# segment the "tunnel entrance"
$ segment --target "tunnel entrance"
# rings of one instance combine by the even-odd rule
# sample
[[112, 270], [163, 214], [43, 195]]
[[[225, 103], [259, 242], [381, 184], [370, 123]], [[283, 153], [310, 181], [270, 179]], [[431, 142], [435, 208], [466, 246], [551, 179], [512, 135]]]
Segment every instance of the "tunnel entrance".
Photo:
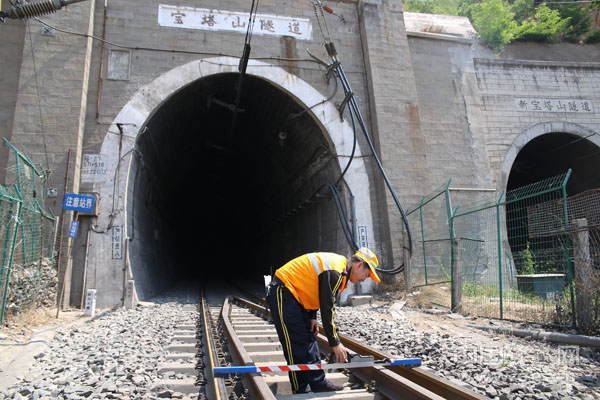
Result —
[[[524, 274], [520, 279], [529, 279], [530, 274], [555, 274], [558, 278], [551, 279], [560, 279], [567, 271], [565, 258], [569, 247], [567, 235], [561, 234], [565, 228], [564, 194], [559, 190], [549, 190], [559, 188], [567, 170], [572, 170], [567, 182], [566, 189], [567, 203], [574, 196], [600, 187], [600, 147], [588, 139], [593, 133], [584, 137], [564, 132], [554, 132], [541, 135], [531, 140], [521, 149], [513, 163], [507, 185], [507, 192], [533, 184], [538, 185], [526, 190], [519, 190], [517, 197], [511, 199], [507, 198], [506, 213], [506, 223], [508, 239], [516, 267], [516, 273]], [[585, 210], [576, 209], [568, 205], [569, 221], [580, 213], [587, 214]], [[549, 178], [561, 178], [551, 184]], [[531, 196], [547, 190], [546, 194]]]
[[[317, 249], [332, 251], [343, 249], [345, 245], [339, 226], [334, 202], [330, 196], [314, 196], [315, 192], [326, 183], [334, 182], [340, 173], [339, 161], [327, 131], [304, 104], [275, 84], [258, 76], [246, 75], [237, 108], [239, 73], [220, 73], [201, 78], [176, 91], [157, 108], [140, 130], [130, 173], [130, 185], [134, 185], [129, 207], [129, 232], [133, 233], [133, 247], [138, 254], [131, 260], [139, 296], [145, 297], [178, 280], [203, 280], [210, 277], [232, 280], [259, 280], [292, 257]], [[139, 287], [140, 276], [147, 276], [147, 282]]]
[[567, 185], [567, 195], [571, 196], [592, 189], [600, 187], [600, 173], [598, 167], [600, 163], [600, 148], [594, 143], [583, 137], [568, 133], [549, 133], [535, 138], [526, 144], [518, 154], [511, 168], [506, 191], [523, 186], [566, 172], [570, 168], [572, 173]]

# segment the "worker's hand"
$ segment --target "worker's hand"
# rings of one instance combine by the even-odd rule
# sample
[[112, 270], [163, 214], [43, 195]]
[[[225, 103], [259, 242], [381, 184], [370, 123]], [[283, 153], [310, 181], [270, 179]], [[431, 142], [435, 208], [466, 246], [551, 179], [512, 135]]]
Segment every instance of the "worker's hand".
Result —
[[336, 362], [340, 363], [344, 363], [347, 362], [347, 351], [344, 346], [344, 345], [340, 343], [332, 348], [336, 358]]
[[310, 331], [313, 332], [314, 336], [317, 336], [318, 334], [318, 323], [316, 319], [310, 319]]

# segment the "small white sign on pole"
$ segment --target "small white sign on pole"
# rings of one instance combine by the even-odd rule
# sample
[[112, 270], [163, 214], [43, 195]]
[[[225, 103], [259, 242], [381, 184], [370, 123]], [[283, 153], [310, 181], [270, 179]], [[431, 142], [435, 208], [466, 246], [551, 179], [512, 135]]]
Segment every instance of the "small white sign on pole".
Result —
[[88, 289], [87, 292], [86, 296], [85, 309], [85, 315], [90, 316], [94, 316], [96, 307], [96, 289]]

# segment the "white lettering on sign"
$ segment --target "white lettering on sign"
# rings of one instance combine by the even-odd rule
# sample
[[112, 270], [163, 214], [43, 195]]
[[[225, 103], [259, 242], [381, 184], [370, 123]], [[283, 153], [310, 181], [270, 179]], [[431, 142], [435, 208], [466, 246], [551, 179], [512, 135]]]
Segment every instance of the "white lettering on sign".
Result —
[[[240, 32], [245, 34], [248, 28], [249, 18], [249, 13], [217, 10], [159, 4], [158, 23], [161, 26], [180, 28], [207, 30], [220, 30]], [[312, 25], [309, 19], [263, 14], [255, 14], [252, 33], [280, 36], [291, 36], [303, 40], [312, 40]]]
[[515, 105], [519, 111], [544, 112], [560, 112], [583, 113], [593, 113], [594, 111], [592, 101], [587, 99], [561, 99], [539, 98], [515, 98]]
[[106, 155], [98, 154], [84, 154], [83, 156], [81, 172], [81, 182], [87, 183], [104, 182], [106, 178], [107, 166]]

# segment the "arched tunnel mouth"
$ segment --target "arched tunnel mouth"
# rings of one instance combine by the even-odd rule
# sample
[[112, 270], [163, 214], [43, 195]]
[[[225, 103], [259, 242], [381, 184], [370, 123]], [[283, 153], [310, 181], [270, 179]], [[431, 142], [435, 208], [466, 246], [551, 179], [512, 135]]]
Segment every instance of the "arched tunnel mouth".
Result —
[[242, 281], [262, 281], [262, 275], [269, 274], [289, 259], [306, 252], [326, 249], [332, 251], [344, 247], [334, 202], [329, 196], [314, 196], [318, 189], [338, 178], [340, 170], [333, 145], [325, 129], [305, 105], [279, 86], [261, 77], [231, 73], [223, 73], [204, 77], [180, 89], [158, 107], [140, 130], [128, 185], [134, 185], [128, 207], [128, 221], [135, 253], [131, 258], [136, 288], [143, 298], [179, 281], [202, 281], [212, 278]]
[[[567, 268], [564, 254], [569, 251], [569, 240], [565, 230], [569, 229], [565, 222], [565, 207], [569, 217], [568, 222], [572, 224], [572, 219], [589, 214], [577, 204], [577, 211], [570, 204], [573, 197], [588, 196], [595, 189], [600, 189], [600, 147], [587, 138], [564, 132], [553, 132], [539, 136], [528, 143], [521, 150], [513, 163], [507, 185], [507, 192], [519, 193], [511, 199], [507, 198], [506, 217], [506, 224], [509, 243], [515, 262], [517, 273], [565, 273]], [[553, 189], [561, 187], [560, 179], [566, 180], [565, 191]], [[534, 193], [543, 193], [545, 189], [549, 192], [535, 196]], [[523, 190], [529, 185], [531, 189]], [[517, 197], [524, 200], [516, 201]]]

